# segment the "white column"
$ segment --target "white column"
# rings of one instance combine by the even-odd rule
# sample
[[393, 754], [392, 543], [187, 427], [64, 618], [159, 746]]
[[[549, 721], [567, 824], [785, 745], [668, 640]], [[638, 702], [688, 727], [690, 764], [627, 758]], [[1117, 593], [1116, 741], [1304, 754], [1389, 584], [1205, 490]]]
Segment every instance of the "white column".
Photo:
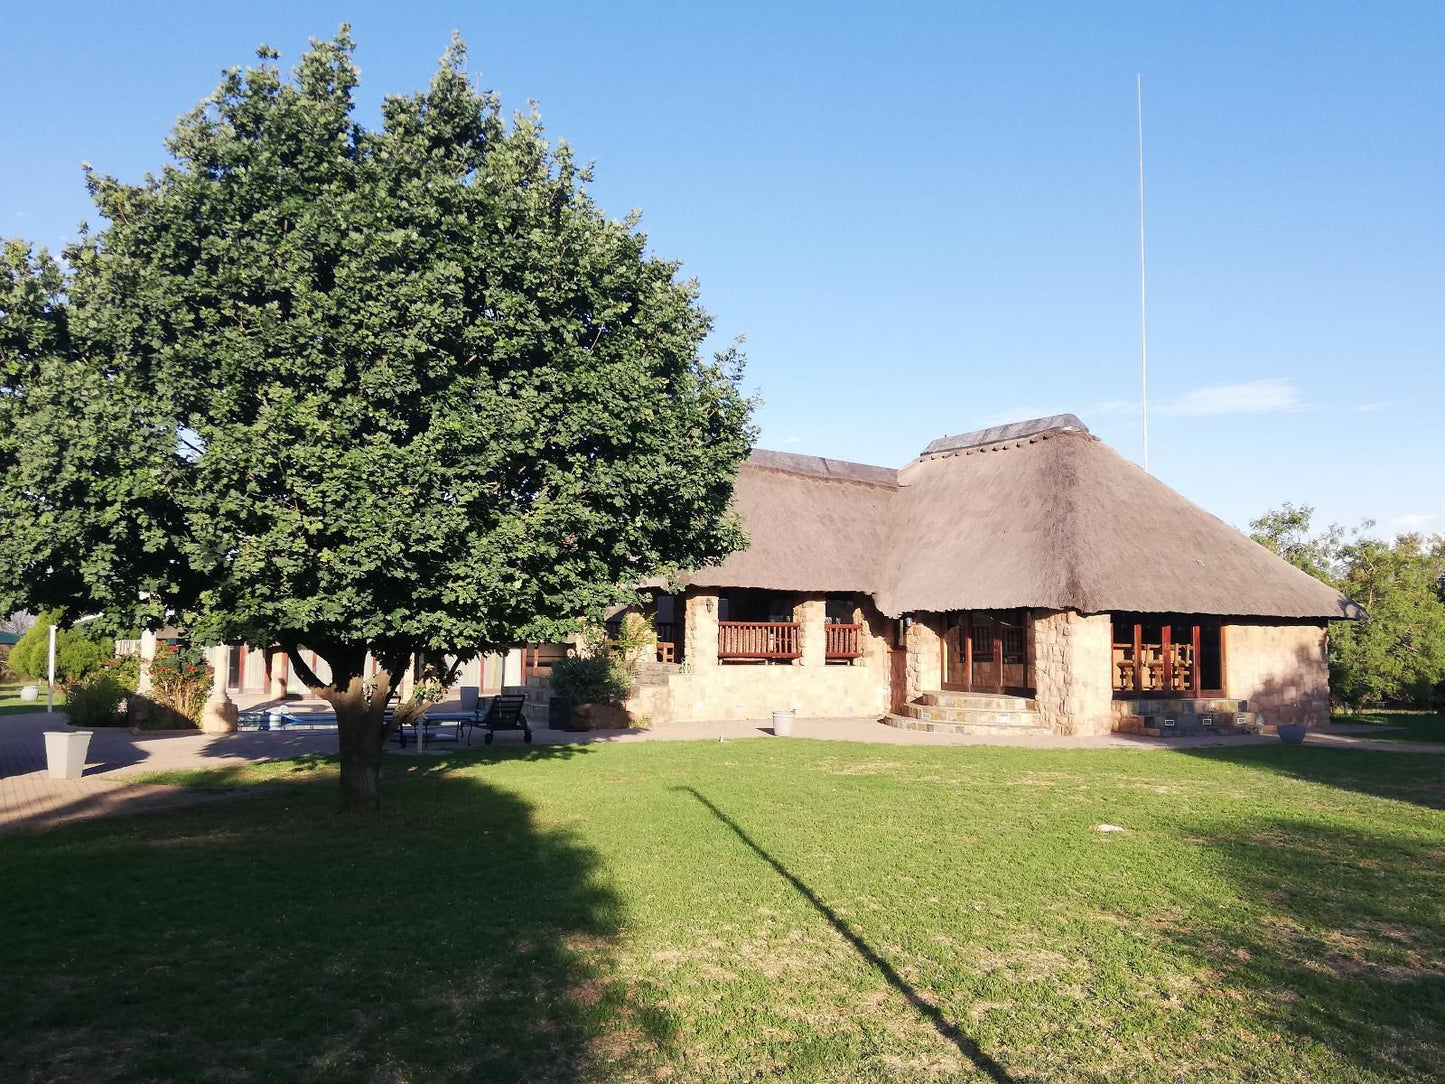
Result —
[[237, 730], [238, 709], [227, 693], [226, 687], [229, 648], [223, 645], [206, 648], [206, 657], [213, 670], [211, 691], [202, 713], [201, 724], [202, 731], [213, 733], [231, 732]]
[[151, 667], [155, 657], [157, 645], [157, 639], [154, 631], [149, 629], [141, 629], [139, 650], [140, 666], [137, 688], [137, 695], [149, 697], [152, 689], [152, 680]]

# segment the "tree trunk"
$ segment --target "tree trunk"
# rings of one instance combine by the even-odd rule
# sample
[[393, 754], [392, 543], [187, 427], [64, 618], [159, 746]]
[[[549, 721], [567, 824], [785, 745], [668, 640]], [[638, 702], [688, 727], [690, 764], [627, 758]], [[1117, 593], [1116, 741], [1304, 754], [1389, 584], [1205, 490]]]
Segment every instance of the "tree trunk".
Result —
[[343, 813], [375, 814], [379, 812], [379, 777], [384, 730], [382, 719], [390, 681], [379, 681], [369, 703], [362, 678], [353, 678], [344, 691], [331, 688], [319, 690], [320, 695], [331, 703], [337, 718]]

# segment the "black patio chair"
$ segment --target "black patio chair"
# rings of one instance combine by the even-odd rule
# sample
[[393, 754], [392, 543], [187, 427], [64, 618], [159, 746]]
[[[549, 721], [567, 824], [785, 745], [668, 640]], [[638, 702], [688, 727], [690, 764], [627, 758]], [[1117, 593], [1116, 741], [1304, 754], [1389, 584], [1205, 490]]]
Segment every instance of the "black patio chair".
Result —
[[525, 743], [531, 743], [533, 739], [532, 730], [523, 713], [526, 697], [520, 694], [503, 694], [492, 697], [484, 713], [480, 709], [466, 725], [467, 729], [467, 744], [470, 744], [471, 730], [475, 728], [486, 728], [484, 744], [492, 744], [495, 732], [505, 730], [523, 730]]

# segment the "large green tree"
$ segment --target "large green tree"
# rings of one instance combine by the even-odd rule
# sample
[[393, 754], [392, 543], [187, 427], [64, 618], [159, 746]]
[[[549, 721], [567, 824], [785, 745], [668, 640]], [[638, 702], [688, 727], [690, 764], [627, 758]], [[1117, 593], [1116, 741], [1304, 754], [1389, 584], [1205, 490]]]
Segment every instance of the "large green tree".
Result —
[[[88, 185], [105, 225], [66, 252], [67, 273], [27, 246], [7, 246], [0, 326], [2, 509], [34, 526], [0, 538], [0, 607], [102, 608], [119, 627], [175, 614], [197, 640], [283, 645], [302, 679], [337, 711], [345, 808], [375, 809], [384, 707], [415, 651], [461, 657], [562, 634], [575, 620], [626, 596], [629, 584], [720, 559], [742, 542], [726, 506], [752, 436], [737, 354], [701, 355], [710, 320], [676, 264], [651, 255], [634, 219], [608, 220], [593, 203], [567, 145], [550, 145], [535, 115], [504, 119], [496, 96], [476, 90], [454, 41], [424, 93], [385, 98], [377, 129], [355, 120], [353, 45], [346, 28], [331, 42], [315, 42], [288, 78], [265, 48], [256, 67], [226, 73], [216, 93], [179, 122], [167, 145], [172, 161], [138, 186], [88, 171]], [[302, 644], [327, 660], [327, 681], [306, 666]], [[382, 664], [373, 689], [363, 669], [368, 651]]]
[[1414, 703], [1420, 706], [1437, 705], [1445, 685], [1445, 536], [1400, 535], [1390, 542], [1371, 536], [1369, 521], [1350, 534], [1337, 524], [1318, 531], [1313, 528], [1313, 508], [1287, 503], [1252, 522], [1253, 539], [1360, 603], [1366, 615], [1361, 621], [1337, 623], [1330, 637], [1331, 695], [1350, 705]]

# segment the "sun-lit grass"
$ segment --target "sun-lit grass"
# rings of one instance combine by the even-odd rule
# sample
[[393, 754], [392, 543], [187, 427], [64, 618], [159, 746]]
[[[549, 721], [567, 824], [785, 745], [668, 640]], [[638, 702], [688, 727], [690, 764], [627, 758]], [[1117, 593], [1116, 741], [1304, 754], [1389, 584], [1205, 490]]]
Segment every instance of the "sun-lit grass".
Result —
[[[0, 715], [24, 714], [36, 712], [44, 712], [46, 705], [46, 690], [44, 682], [18, 682], [11, 684], [0, 684]], [[39, 690], [39, 700], [30, 702], [21, 701], [20, 690], [25, 684], [36, 684]], [[64, 693], [57, 689], [54, 705], [58, 708], [64, 704]]]
[[1382, 732], [1365, 736], [1385, 741], [1410, 743], [1425, 742], [1434, 743], [1445, 742], [1445, 714], [1423, 711], [1380, 710], [1334, 716], [1332, 721], [1338, 723], [1365, 724], [1380, 727]]
[[374, 825], [336, 817], [334, 768], [314, 759], [183, 778], [189, 784], [266, 785], [258, 795], [188, 811], [74, 826], [31, 837], [0, 838], [0, 903], [7, 917], [0, 987], [13, 992], [0, 1042], [0, 1080], [695, 1080], [1366, 1081], [1428, 1078], [1445, 1060], [1445, 757], [1267, 746], [1171, 752], [889, 747], [786, 740], [575, 747], [497, 747], [437, 759], [388, 757], [384, 816]]

